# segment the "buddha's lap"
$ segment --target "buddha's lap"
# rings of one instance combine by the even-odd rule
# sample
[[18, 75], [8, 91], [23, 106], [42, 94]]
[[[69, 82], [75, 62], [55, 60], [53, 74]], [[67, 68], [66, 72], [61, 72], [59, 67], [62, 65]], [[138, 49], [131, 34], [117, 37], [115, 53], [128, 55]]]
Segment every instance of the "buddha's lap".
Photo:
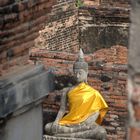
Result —
[[67, 126], [59, 125], [60, 124], [55, 125], [55, 128], [54, 127], [52, 130], [53, 121], [52, 123], [48, 123], [45, 127], [46, 132], [48, 132], [48, 134], [54, 132], [54, 130], [54, 128], [56, 132], [57, 133], [73, 133], [80, 132], [88, 130], [92, 130], [98, 132], [98, 131], [102, 131], [102, 132], [106, 130], [101, 126], [99, 126], [99, 125], [95, 123], [88, 125], [85, 123], [77, 124], [73, 125], [69, 126], [71, 125]]

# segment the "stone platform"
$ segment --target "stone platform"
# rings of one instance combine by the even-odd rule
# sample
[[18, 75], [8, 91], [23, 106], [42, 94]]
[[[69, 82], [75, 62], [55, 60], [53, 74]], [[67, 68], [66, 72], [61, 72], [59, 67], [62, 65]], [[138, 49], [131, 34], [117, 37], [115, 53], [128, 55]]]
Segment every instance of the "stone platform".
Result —
[[76, 138], [62, 137], [58, 137], [46, 135], [44, 135], [43, 138], [43, 140], [94, 140], [92, 139], [86, 139]]

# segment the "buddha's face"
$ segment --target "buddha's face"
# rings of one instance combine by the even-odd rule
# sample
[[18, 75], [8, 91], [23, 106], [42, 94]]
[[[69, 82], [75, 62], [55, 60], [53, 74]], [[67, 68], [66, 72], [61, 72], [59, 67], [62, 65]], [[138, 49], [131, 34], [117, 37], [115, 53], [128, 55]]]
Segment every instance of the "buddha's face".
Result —
[[74, 75], [78, 83], [85, 82], [87, 81], [87, 74], [88, 74], [85, 70], [81, 69], [74, 69]]

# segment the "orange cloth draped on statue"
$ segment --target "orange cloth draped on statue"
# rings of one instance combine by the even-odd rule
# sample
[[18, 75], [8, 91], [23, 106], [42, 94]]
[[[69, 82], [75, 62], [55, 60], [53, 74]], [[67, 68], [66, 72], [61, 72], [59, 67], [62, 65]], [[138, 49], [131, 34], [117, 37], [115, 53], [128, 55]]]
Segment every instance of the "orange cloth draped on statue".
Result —
[[71, 124], [77, 124], [86, 120], [89, 116], [93, 114], [97, 111], [99, 111], [100, 114], [97, 120], [95, 121], [100, 125], [108, 109], [108, 106], [103, 98], [98, 91], [94, 89], [90, 86], [87, 84], [83, 82], [84, 83], [81, 83], [73, 89], [69, 91], [68, 95], [69, 105], [69, 113], [62, 118], [59, 122], [60, 125]]

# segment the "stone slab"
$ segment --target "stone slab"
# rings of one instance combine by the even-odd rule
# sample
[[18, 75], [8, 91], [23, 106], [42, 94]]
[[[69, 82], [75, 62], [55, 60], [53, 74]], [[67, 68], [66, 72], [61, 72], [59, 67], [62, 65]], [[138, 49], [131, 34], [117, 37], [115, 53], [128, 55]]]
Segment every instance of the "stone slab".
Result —
[[38, 103], [39, 105], [39, 101], [45, 97], [50, 92], [54, 89], [53, 84], [53, 77], [54, 77], [51, 71], [46, 71], [43, 65], [41, 64], [39, 65], [26, 67], [22, 69], [8, 75], [0, 79], [0, 118], [4, 118], [10, 114], [14, 114], [13, 113], [18, 111], [19, 110], [23, 110], [20, 112], [24, 113], [23, 112], [32, 107]]

